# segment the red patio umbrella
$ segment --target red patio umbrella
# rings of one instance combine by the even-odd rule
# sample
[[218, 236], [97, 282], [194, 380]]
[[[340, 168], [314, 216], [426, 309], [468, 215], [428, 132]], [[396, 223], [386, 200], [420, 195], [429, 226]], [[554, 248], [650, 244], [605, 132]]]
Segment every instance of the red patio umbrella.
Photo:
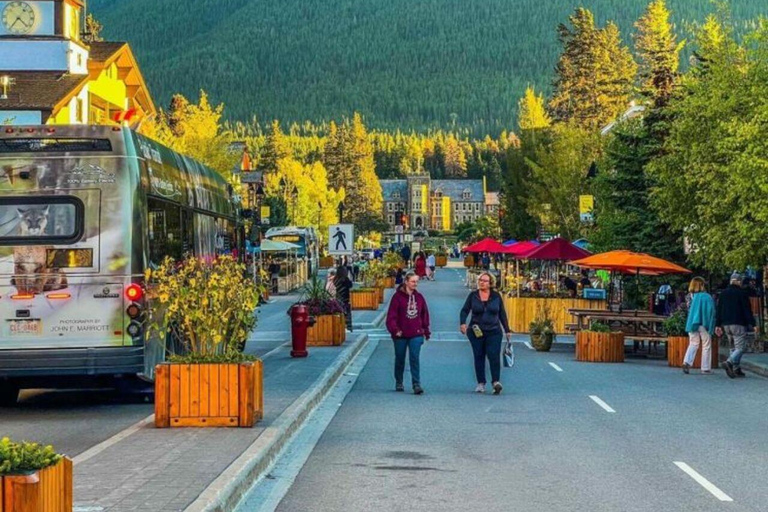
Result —
[[462, 252], [475, 253], [481, 253], [485, 252], [492, 253], [504, 253], [508, 248], [504, 246], [497, 241], [490, 238], [486, 238], [474, 244], [472, 244], [462, 249]]
[[574, 245], [561, 237], [557, 237], [544, 244], [539, 246], [528, 252], [519, 256], [525, 259], [559, 261], [574, 260], [589, 257], [591, 253]]
[[523, 255], [541, 246], [538, 242], [532, 240], [530, 241], [524, 241], [518, 242], [509, 246], [504, 247], [503, 253], [512, 255], [518, 258], [523, 257]]

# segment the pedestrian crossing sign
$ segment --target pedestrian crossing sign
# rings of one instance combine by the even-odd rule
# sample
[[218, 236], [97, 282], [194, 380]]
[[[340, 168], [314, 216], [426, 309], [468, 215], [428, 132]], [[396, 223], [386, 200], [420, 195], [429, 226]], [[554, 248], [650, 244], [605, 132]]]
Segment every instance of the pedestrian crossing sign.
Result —
[[328, 252], [332, 255], [352, 255], [354, 247], [354, 226], [351, 224], [336, 224], [330, 226], [329, 230], [328, 245]]

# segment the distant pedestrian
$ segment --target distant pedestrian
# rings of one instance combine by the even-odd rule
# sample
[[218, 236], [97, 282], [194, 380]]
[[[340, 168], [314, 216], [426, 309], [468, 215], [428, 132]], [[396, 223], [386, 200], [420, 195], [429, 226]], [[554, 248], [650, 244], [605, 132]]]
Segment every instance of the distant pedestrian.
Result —
[[747, 332], [751, 327], [755, 327], [755, 333], [759, 330], [755, 325], [754, 317], [747, 294], [741, 286], [742, 277], [737, 273], [733, 273], [730, 278], [730, 284], [719, 296], [717, 304], [716, 325], [716, 336], [726, 335], [732, 348], [729, 358], [724, 362], [724, 369], [730, 378], [742, 377], [746, 376], [740, 368], [740, 362], [747, 345]]
[[280, 265], [273, 259], [268, 266], [268, 272], [270, 275], [271, 291], [276, 294], [279, 290], [279, 283]]
[[414, 258], [414, 270], [417, 276], [421, 279], [426, 276], [426, 259], [423, 253], [418, 253]]
[[[472, 347], [477, 384], [475, 391], [479, 393], [486, 393], [486, 383], [485, 360], [488, 359], [492, 380], [493, 394], [500, 394], [503, 388], [500, 380], [502, 341], [505, 335], [509, 342], [511, 333], [501, 294], [494, 290], [495, 278], [488, 272], [482, 272], [477, 279], [477, 290], [470, 293], [460, 313], [460, 331], [468, 337]], [[471, 319], [468, 327], [467, 320], [471, 312]]]
[[484, 253], [482, 257], [481, 264], [482, 262], [482, 269], [487, 271], [490, 270], [490, 265], [491, 261], [489, 253]]
[[426, 263], [427, 267], [429, 270], [429, 279], [434, 281], [435, 277], [436, 263], [436, 259], [434, 253], [430, 253], [427, 258]]
[[350, 298], [350, 294], [353, 284], [349, 277], [349, 273], [346, 266], [340, 265], [336, 270], [336, 275], [334, 279], [334, 285], [336, 292], [336, 297], [344, 306], [347, 328], [351, 333], [353, 329], [351, 309]]
[[406, 266], [407, 267], [408, 267], [410, 262], [411, 256], [411, 250], [409, 246], [408, 245], [404, 245], [401, 250], [401, 255], [403, 259]]
[[711, 335], [714, 331], [716, 320], [715, 302], [706, 291], [706, 284], [704, 279], [700, 277], [694, 277], [689, 284], [690, 303], [686, 325], [686, 330], [689, 335], [689, 345], [685, 355], [682, 368], [684, 373], [688, 374], [701, 344], [702, 347], [701, 366], [701, 372], [706, 375], [711, 374]]
[[419, 395], [423, 393], [420, 377], [420, 351], [424, 342], [430, 338], [430, 319], [426, 299], [416, 290], [420, 279], [414, 272], [409, 272], [405, 277], [404, 284], [397, 288], [390, 302], [387, 315], [386, 326], [394, 342], [395, 354], [395, 367], [394, 371], [396, 391], [400, 392], [404, 391], [403, 378], [404, 373], [406, 352], [409, 352], [409, 362], [413, 393]]
[[328, 292], [331, 297], [336, 297], [336, 288], [334, 282], [336, 275], [336, 269], [331, 268], [328, 271], [325, 287], [326, 291]]

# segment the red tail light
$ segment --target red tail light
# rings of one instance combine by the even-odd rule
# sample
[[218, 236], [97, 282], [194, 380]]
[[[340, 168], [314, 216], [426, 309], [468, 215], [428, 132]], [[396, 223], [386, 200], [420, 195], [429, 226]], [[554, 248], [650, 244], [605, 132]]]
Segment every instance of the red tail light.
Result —
[[143, 296], [143, 290], [140, 285], [134, 283], [127, 286], [125, 291], [125, 295], [128, 300], [135, 302], [140, 300]]

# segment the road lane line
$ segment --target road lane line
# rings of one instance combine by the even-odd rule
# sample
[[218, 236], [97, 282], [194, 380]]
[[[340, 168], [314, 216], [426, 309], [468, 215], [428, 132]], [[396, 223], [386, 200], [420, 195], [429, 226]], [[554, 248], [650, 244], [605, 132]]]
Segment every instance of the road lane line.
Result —
[[731, 502], [734, 500], [721, 490], [684, 462], [675, 461], [674, 464], [687, 474], [719, 500], [725, 502]]
[[261, 356], [260, 357], [262, 360], [266, 358], [274, 353], [278, 352], [280, 349], [285, 347], [292, 343], [290, 341], [282, 344], [278, 346]]
[[114, 445], [148, 425], [154, 423], [154, 413], [102, 442], [92, 447], [76, 456], [72, 459], [74, 465], [84, 462], [88, 460]]
[[615, 413], [616, 411], [612, 408], [605, 402], [597, 396], [595, 395], [590, 395], [589, 398], [591, 399], [607, 412], [611, 413]]
[[556, 364], [552, 362], [547, 363], [558, 372], [563, 372], [563, 369]]
[[531, 350], [535, 350], [534, 349], [530, 342], [530, 341], [525, 340], [527, 341], [524, 341], [525, 346]]

